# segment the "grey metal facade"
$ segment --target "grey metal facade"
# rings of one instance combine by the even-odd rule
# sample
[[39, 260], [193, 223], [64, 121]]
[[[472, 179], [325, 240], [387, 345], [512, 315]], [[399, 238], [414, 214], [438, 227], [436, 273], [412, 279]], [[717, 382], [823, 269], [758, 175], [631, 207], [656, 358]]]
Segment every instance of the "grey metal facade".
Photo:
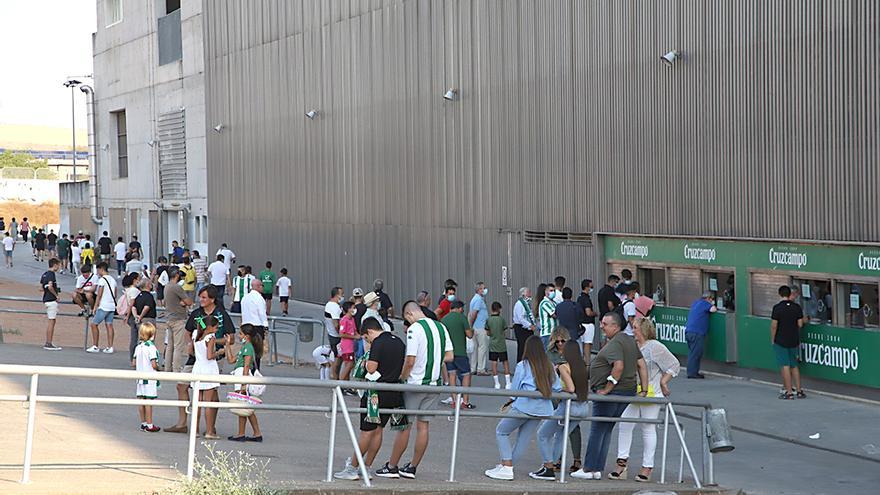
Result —
[[[381, 276], [398, 301], [426, 287], [435, 293], [450, 275], [464, 285], [485, 279], [498, 297], [502, 264], [507, 266], [513, 288], [566, 274], [572, 286], [595, 271], [592, 245], [525, 243], [523, 231], [585, 233], [603, 231], [687, 235], [879, 242], [880, 130], [880, 5], [870, 0], [823, 2], [704, 0], [629, 1], [523, 0], [256, 0], [235, 2], [204, 0], [204, 18], [208, 148], [208, 193], [211, 247], [228, 241], [243, 262], [258, 266], [267, 258], [290, 269], [298, 297], [320, 301], [332, 285], [364, 286]], [[659, 62], [660, 54], [679, 49], [683, 58], [670, 69]], [[459, 90], [456, 102], [441, 98], [448, 87]], [[312, 108], [319, 112], [313, 121], [303, 115]]]

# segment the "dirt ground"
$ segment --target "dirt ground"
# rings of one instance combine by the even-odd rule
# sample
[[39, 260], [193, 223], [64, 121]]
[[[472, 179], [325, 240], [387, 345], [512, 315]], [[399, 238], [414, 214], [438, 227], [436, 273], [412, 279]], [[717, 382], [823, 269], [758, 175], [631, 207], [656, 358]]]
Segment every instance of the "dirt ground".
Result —
[[8, 229], [10, 220], [14, 217], [19, 223], [23, 218], [27, 217], [31, 226], [38, 227], [50, 224], [60, 224], [60, 208], [58, 203], [48, 203], [34, 204], [27, 202], [15, 202], [5, 201], [0, 203], [0, 217], [4, 218]]

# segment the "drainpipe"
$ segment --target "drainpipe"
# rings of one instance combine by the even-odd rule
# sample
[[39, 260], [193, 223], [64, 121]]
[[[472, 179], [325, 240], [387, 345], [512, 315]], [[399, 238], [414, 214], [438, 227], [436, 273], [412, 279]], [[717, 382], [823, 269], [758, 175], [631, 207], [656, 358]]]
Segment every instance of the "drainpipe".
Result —
[[[89, 170], [89, 188], [90, 210], [91, 220], [98, 225], [102, 224], [102, 219], [99, 215], [97, 187], [97, 162], [95, 124], [95, 110], [94, 91], [92, 87], [87, 85], [81, 85], [80, 90], [86, 94], [87, 102], [88, 142]], [[76, 177], [73, 178], [75, 183]]]

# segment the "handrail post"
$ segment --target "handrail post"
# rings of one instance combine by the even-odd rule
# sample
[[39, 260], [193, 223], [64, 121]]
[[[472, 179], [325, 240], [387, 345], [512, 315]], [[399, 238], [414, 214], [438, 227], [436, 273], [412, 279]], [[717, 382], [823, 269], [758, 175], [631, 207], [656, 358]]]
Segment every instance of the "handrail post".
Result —
[[326, 482], [333, 482], [333, 465], [335, 450], [336, 423], [337, 421], [337, 398], [334, 390], [331, 390], [331, 394], [332, 398], [331, 407], [329, 443]]
[[26, 435], [26, 441], [23, 468], [21, 483], [25, 484], [30, 482], [30, 473], [33, 445], [33, 441], [35, 426], [35, 417], [37, 400], [38, 374], [33, 374], [31, 377], [28, 399], [28, 403], [29, 407], [28, 411]]
[[681, 443], [681, 445], [688, 463], [691, 472], [695, 480], [696, 488], [700, 489], [702, 488], [702, 484], [696, 471], [690, 454], [685, 443], [681, 428], [671, 404], [669, 406], [670, 413]]
[[661, 467], [660, 484], [665, 484], [667, 451], [668, 441], [669, 415], [669, 407], [666, 403], [664, 418], [663, 439], [661, 462]]
[[89, 322], [90, 322], [90, 318], [88, 315], [89, 311], [87, 309], [86, 311], [86, 315], [84, 318], [85, 324], [84, 335], [84, 339], [83, 350], [89, 349], [88, 348], [88, 340], [90, 327]]
[[708, 462], [707, 458], [709, 453], [708, 444], [708, 436], [707, 413], [706, 409], [702, 407], [700, 420], [701, 422], [701, 431], [700, 440], [702, 459], [701, 463], [702, 465], [702, 480], [708, 480]]
[[562, 430], [563, 440], [562, 451], [560, 463], [560, 476], [559, 483], [565, 483], [566, 469], [566, 457], [568, 446], [570, 418], [570, 413], [571, 399], [566, 399], [566, 403], [564, 419], [563, 432]]
[[358, 441], [357, 435], [356, 435], [349, 415], [347, 406], [344, 401], [344, 397], [340, 386], [336, 386], [334, 389], [338, 403], [340, 408], [354, 448], [355, 456], [358, 462], [364, 484], [368, 488], [372, 486], [369, 478], [369, 474], [365, 465]]
[[454, 482], [455, 468], [457, 453], [459, 431], [461, 400], [461, 394], [454, 394], [455, 407], [454, 416], [454, 426], [452, 444], [452, 451], [451, 456], [449, 482]]
[[295, 330], [295, 334], [293, 340], [293, 352], [291, 358], [291, 364], [293, 367], [297, 366], [298, 347], [300, 335], [299, 330], [300, 326], [299, 322], [294, 325]]
[[270, 359], [270, 364], [274, 365], [279, 363], [278, 356], [277, 339], [276, 326], [276, 322], [274, 318], [269, 320], [271, 340]]
[[196, 443], [196, 439], [199, 417], [199, 397], [200, 381], [194, 381], [192, 387], [192, 393], [190, 417], [189, 436], [189, 443], [187, 459], [187, 479], [192, 481], [194, 470], [194, 462]]

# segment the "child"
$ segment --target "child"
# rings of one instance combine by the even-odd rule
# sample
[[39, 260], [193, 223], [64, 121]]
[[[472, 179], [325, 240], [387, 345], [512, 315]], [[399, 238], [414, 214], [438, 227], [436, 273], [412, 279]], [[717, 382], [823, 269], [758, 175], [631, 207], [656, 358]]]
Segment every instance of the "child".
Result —
[[[197, 320], [197, 330], [193, 333], [191, 354], [195, 356], [195, 362], [192, 369], [192, 374], [207, 375], [219, 375], [219, 368], [215, 354], [215, 347], [212, 342], [218, 329], [219, 323], [218, 319], [211, 314], [201, 320]], [[199, 386], [199, 400], [203, 402], [219, 402], [218, 393], [219, 383], [201, 382]], [[206, 426], [205, 439], [219, 439], [215, 429], [217, 413], [217, 408], [205, 408]], [[197, 431], [199, 430], [197, 418]]]
[[[242, 344], [237, 356], [229, 352], [228, 359], [229, 363], [235, 363], [233, 375], [251, 376], [257, 359], [262, 356], [263, 344], [261, 336], [251, 324], [243, 324], [240, 329], [240, 337]], [[237, 436], [229, 436], [227, 440], [243, 442], [247, 441], [262, 442], [263, 440], [257, 419], [256, 412], [247, 417], [238, 416], [239, 427]], [[236, 392], [243, 394], [247, 394], [247, 384], [235, 384]], [[249, 421], [255, 436], [251, 437], [245, 437], [246, 425]]]
[[[349, 380], [351, 372], [354, 366], [355, 341], [360, 339], [354, 318], [356, 311], [355, 305], [350, 300], [342, 304], [343, 316], [340, 321], [340, 332], [341, 341], [339, 345], [340, 357], [343, 363], [339, 380]], [[349, 395], [356, 395], [353, 390], [347, 388], [346, 393]]]
[[330, 345], [322, 345], [315, 348], [312, 355], [316, 366], [319, 370], [319, 379], [324, 380], [329, 380], [330, 374], [330, 368], [334, 359], [331, 357], [333, 354]]
[[80, 272], [82, 250], [80, 246], [78, 241], [74, 241], [71, 246], [71, 269], [72, 273], [76, 273]]
[[[145, 323], [140, 326], [138, 334], [139, 343], [135, 349], [132, 364], [138, 372], [147, 373], [156, 373], [158, 369], [159, 352], [153, 342], [156, 331], [155, 325], [149, 323]], [[159, 385], [158, 380], [137, 380], [136, 397], [140, 399], [156, 399]], [[152, 423], [152, 406], [140, 405], [138, 411], [141, 422], [140, 429], [146, 432], [157, 432], [161, 429]]]
[[492, 303], [490, 316], [486, 324], [486, 331], [490, 338], [489, 353], [489, 359], [491, 363], [491, 369], [494, 380], [494, 389], [500, 389], [498, 373], [498, 362], [503, 362], [505, 378], [505, 388], [510, 390], [511, 384], [506, 341], [504, 332], [507, 327], [507, 323], [505, 319], [499, 315], [503, 306], [497, 301]]
[[288, 272], [287, 268], [280, 269], [281, 277], [276, 281], [277, 293], [279, 297], [282, 310], [282, 316], [288, 316], [288, 305], [290, 293], [291, 281], [287, 276]]

